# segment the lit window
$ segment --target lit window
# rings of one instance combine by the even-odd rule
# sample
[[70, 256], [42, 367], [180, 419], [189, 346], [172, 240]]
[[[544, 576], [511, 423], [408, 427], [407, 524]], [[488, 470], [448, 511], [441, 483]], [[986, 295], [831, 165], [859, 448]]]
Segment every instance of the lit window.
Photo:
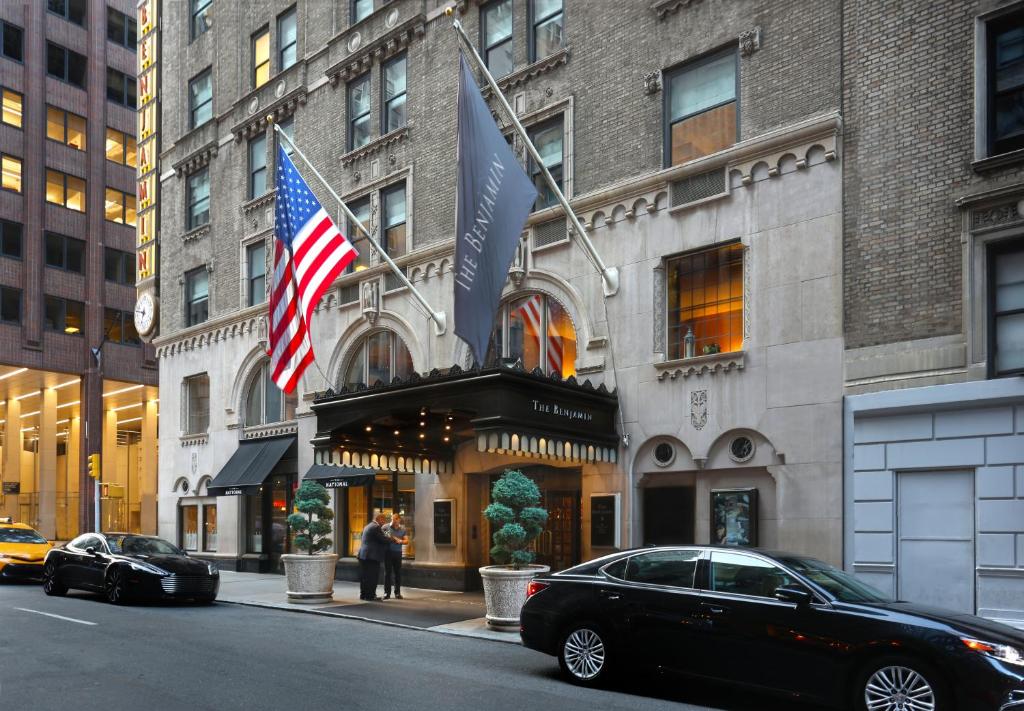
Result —
[[60, 142], [79, 150], [86, 150], [86, 118], [52, 106], [47, 106], [47, 138]]
[[189, 176], [187, 183], [188, 205], [188, 229], [191, 230], [210, 223], [210, 185], [208, 168], [204, 168]]
[[542, 59], [564, 47], [564, 25], [562, 0], [532, 0], [530, 8], [532, 22], [531, 47], [531, 61]]
[[743, 345], [743, 248], [740, 243], [702, 251], [667, 260], [668, 283], [667, 325], [668, 359], [674, 359], [741, 350]]
[[106, 188], [105, 195], [105, 219], [112, 222], [134, 226], [136, 222], [136, 199], [134, 195], [130, 195], [116, 189]]
[[539, 367], [544, 374], [556, 373], [562, 377], [574, 376], [577, 347], [575, 328], [569, 314], [559, 302], [542, 294], [534, 294], [508, 302], [502, 306], [497, 317], [488, 352], [486, 365], [492, 365], [500, 358], [521, 361], [523, 368], [531, 371]]
[[990, 373], [996, 377], [1024, 374], [1024, 245], [1019, 240], [995, 245], [990, 248], [989, 256], [990, 311], [989, 325], [991, 349], [990, 360]]
[[186, 406], [183, 410], [185, 417], [183, 428], [185, 434], [199, 434], [207, 432], [209, 427], [209, 376], [205, 373], [185, 378], [183, 390]]
[[405, 126], [407, 121], [406, 106], [406, 93], [407, 85], [406, 81], [407, 65], [406, 57], [402, 55], [389, 61], [383, 68], [384, 93], [383, 98], [382, 133], [386, 133]]
[[282, 71], [294, 65], [297, 59], [297, 12], [294, 7], [278, 18], [277, 27], [277, 35], [279, 62], [279, 71]]
[[[531, 140], [541, 157], [544, 165], [552, 176], [561, 191], [563, 187], [564, 139], [563, 116], [560, 116], [529, 128], [529, 133]], [[539, 210], [554, 205], [558, 202], [557, 197], [546, 181], [540, 168], [532, 158], [528, 160], [530, 176], [538, 192], [538, 196], [534, 209]]]
[[253, 52], [253, 83], [254, 87], [259, 87], [265, 84], [270, 78], [270, 39], [269, 28], [264, 27], [253, 36], [252, 44]]
[[6, 155], [0, 156], [0, 171], [2, 171], [2, 175], [0, 175], [0, 187], [19, 193], [22, 191], [22, 161], [18, 158]]
[[401, 256], [408, 251], [407, 238], [406, 193], [406, 186], [404, 181], [396, 185], [383, 190], [381, 197], [383, 203], [384, 223], [384, 251], [391, 257]]
[[216, 504], [206, 504], [202, 506], [203, 512], [203, 543], [202, 547], [204, 551], [217, 552], [217, 508]]
[[675, 165], [717, 152], [734, 144], [738, 133], [737, 86], [737, 61], [735, 48], [686, 65], [667, 73], [665, 94], [667, 122], [665, 129], [665, 156], [667, 165]]
[[72, 335], [82, 335], [84, 314], [84, 303], [78, 301], [46, 295], [44, 301], [44, 325], [46, 329]]
[[0, 119], [3, 123], [20, 128], [22, 127], [23, 117], [23, 95], [10, 89], [2, 89], [2, 111], [0, 111]]
[[382, 331], [366, 337], [353, 354], [346, 369], [343, 385], [350, 387], [361, 384], [372, 386], [378, 382], [388, 384], [396, 377], [404, 379], [414, 372], [411, 355], [403, 341], [394, 332]]
[[85, 195], [86, 185], [85, 180], [53, 170], [47, 169], [46, 174], [46, 201], [80, 212], [85, 212]]
[[482, 41], [483, 47], [483, 58], [490, 72], [496, 77], [501, 77], [511, 73], [514, 67], [512, 38], [513, 34], [512, 0], [496, 0], [487, 4], [481, 8]]
[[207, 69], [189, 83], [190, 119], [192, 128], [202, 125], [212, 119], [212, 88], [211, 71]]
[[245, 426], [251, 426], [293, 420], [297, 403], [297, 391], [286, 396], [271, 378], [271, 372], [269, 362], [265, 362], [252, 377], [246, 391], [245, 410]]
[[371, 104], [370, 95], [370, 75], [368, 74], [348, 84], [349, 150], [357, 149], [370, 142], [370, 121]]
[[105, 149], [107, 159], [119, 164], [127, 165], [131, 167], [136, 167], [136, 138], [115, 129], [107, 127]]
[[198, 528], [198, 505], [182, 505], [181, 510], [181, 548], [187, 551], [194, 551], [198, 550], [199, 535]]

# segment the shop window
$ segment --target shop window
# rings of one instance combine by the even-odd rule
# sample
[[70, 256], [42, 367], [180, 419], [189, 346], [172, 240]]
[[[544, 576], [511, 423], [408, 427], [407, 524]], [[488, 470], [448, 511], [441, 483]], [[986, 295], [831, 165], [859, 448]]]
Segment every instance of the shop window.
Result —
[[666, 261], [667, 281], [667, 334], [668, 356], [669, 360], [724, 352], [740, 351], [743, 345], [743, 246], [738, 243], [672, 258]]
[[0, 322], [12, 324], [20, 324], [22, 319], [21, 315], [22, 311], [22, 290], [10, 287], [0, 287]]
[[209, 169], [205, 167], [189, 176], [187, 182], [187, 226], [189, 231], [210, 223], [210, 188]]
[[248, 146], [248, 198], [253, 199], [263, 195], [267, 190], [267, 164], [266, 133], [261, 133], [249, 141]]
[[0, 219], [0, 255], [15, 259], [22, 259], [22, 240], [23, 226], [19, 223], [7, 220]]
[[354, 24], [368, 17], [373, 11], [373, 0], [350, 0], [350, 23]]
[[106, 131], [105, 151], [107, 160], [134, 168], [136, 167], [136, 151], [137, 147], [135, 137], [107, 126]]
[[252, 52], [253, 60], [252, 79], [254, 88], [261, 87], [269, 81], [271, 72], [270, 61], [270, 36], [269, 27], [265, 26], [252, 36]]
[[104, 264], [105, 280], [134, 287], [135, 281], [135, 270], [134, 257], [132, 253], [114, 249], [109, 247], [104, 247]]
[[84, 324], [84, 302], [46, 295], [44, 301], [44, 325], [46, 329], [72, 335], [82, 335]]
[[199, 434], [207, 432], [209, 427], [209, 376], [205, 373], [185, 378], [184, 387], [185, 407], [182, 412], [185, 416], [184, 433], [188, 435]]
[[84, 266], [86, 245], [85, 241], [59, 234], [47, 232], [45, 236], [45, 260], [46, 266], [82, 274], [85, 270]]
[[246, 390], [245, 401], [245, 426], [254, 426], [294, 420], [297, 403], [297, 392], [285, 395], [272, 379], [269, 361], [266, 361], [252, 377]]
[[294, 5], [291, 9], [279, 16], [277, 22], [278, 70], [283, 71], [294, 65], [297, 59], [297, 11]]
[[78, 150], [86, 150], [86, 118], [52, 106], [47, 106], [47, 138], [62, 143]]
[[201, 267], [185, 273], [185, 283], [186, 311], [185, 316], [186, 326], [192, 326], [205, 322], [209, 315], [209, 280], [207, 267]]
[[47, 0], [47, 8], [49, 12], [60, 16], [73, 23], [81, 26], [85, 26], [86, 8], [86, 0]]
[[384, 233], [384, 251], [392, 258], [403, 255], [408, 251], [407, 234], [406, 185], [404, 181], [381, 191], [381, 199], [383, 203]]
[[246, 535], [246, 553], [262, 553], [264, 549], [263, 532], [263, 493], [256, 493], [245, 497]]
[[482, 53], [485, 64], [493, 76], [502, 77], [512, 72], [514, 67], [513, 52], [513, 33], [512, 0], [494, 0], [481, 7], [481, 25]]
[[212, 6], [213, 0], [190, 0], [191, 13], [190, 32], [190, 41], [193, 41], [212, 27]]
[[[564, 191], [563, 178], [564, 148], [564, 131], [563, 116], [559, 116], [529, 128], [529, 136], [546, 167], [560, 190]], [[555, 205], [559, 201], [544, 177], [540, 168], [531, 157], [528, 162], [530, 175], [538, 194], [534, 209], [538, 210]]]
[[739, 131], [737, 53], [735, 47], [666, 72], [664, 153], [666, 166], [679, 164], [720, 151], [736, 143]]
[[577, 355], [577, 344], [574, 326], [568, 313], [558, 301], [541, 294], [534, 294], [505, 303], [499, 311], [487, 357], [488, 365], [496, 363], [499, 358], [521, 362], [523, 367], [528, 370], [539, 368], [545, 373], [557, 373], [563, 378], [575, 374], [575, 362]]
[[248, 274], [248, 292], [247, 297], [249, 307], [266, 302], [266, 243], [261, 241], [246, 248], [246, 259]]
[[108, 187], [105, 191], [105, 220], [131, 226], [136, 226], [136, 199], [134, 195], [130, 194]]
[[[59, 205], [75, 211], [85, 212], [85, 200], [86, 180], [54, 170], [46, 169], [46, 200], [51, 203]], [[20, 162], [19, 160], [18, 174], [19, 192], [20, 190]], [[6, 183], [6, 165], [4, 166], [4, 177]]]
[[370, 91], [370, 75], [366, 74], [348, 84], [348, 120], [349, 124], [348, 141], [348, 150], [355, 150], [369, 143], [370, 139], [371, 110]]
[[407, 95], [407, 59], [405, 54], [392, 59], [383, 65], [382, 79], [383, 91], [381, 130], [382, 134], [404, 127], [407, 121], [406, 105]]
[[86, 85], [86, 66], [87, 60], [85, 56], [52, 42], [47, 42], [47, 69], [48, 75], [83, 89]]
[[[346, 273], [353, 273], [362, 271], [368, 268], [370, 264], [371, 247], [367, 237], [349, 220], [346, 237], [357, 251], [359, 255], [346, 266]], [[370, 196], [351, 202], [349, 208], [358, 221], [369, 230], [370, 208]]]
[[113, 8], [107, 7], [107, 39], [113, 43], [125, 47], [134, 52], [137, 46], [137, 23], [135, 19]]
[[199, 531], [198, 506], [194, 505], [181, 506], [182, 519], [181, 534], [182, 538], [181, 543], [181, 547], [187, 551], [197, 551], [199, 542]]
[[1000, 16], [987, 23], [985, 30], [987, 41], [986, 55], [987, 63], [987, 113], [988, 153], [994, 155], [1024, 148], [1024, 11], [1018, 11]]
[[0, 97], [2, 104], [0, 104], [0, 120], [5, 124], [13, 126], [17, 128], [22, 128], [23, 122], [23, 95], [18, 92], [4, 88]]
[[189, 82], [190, 128], [195, 128], [204, 124], [212, 119], [212, 85], [211, 70], [207, 69]]
[[19, 62], [23, 62], [23, 28], [4, 21], [0, 21], [0, 52], [5, 57]]
[[533, 62], [551, 55], [565, 46], [563, 4], [562, 0], [530, 0], [530, 9], [532, 31], [530, 37], [530, 61]]
[[21, 159], [7, 155], [0, 155], [0, 186], [4, 189], [19, 193], [22, 191], [22, 169], [23, 165]]
[[391, 331], [381, 331], [367, 336], [353, 354], [345, 371], [343, 385], [351, 387], [361, 384], [373, 386], [378, 381], [387, 385], [396, 377], [404, 379], [414, 372], [411, 354], [401, 338]]
[[217, 552], [217, 508], [216, 504], [204, 504], [202, 508], [203, 510], [203, 531], [202, 550], [210, 552]]
[[989, 282], [990, 286], [989, 305], [989, 368], [992, 376], [999, 377], [1024, 374], [1024, 243], [1019, 241], [990, 246], [989, 259]]
[[376, 475], [373, 482], [368, 485], [344, 489], [344, 495], [339, 497], [339, 531], [343, 531], [344, 539], [337, 548], [342, 555], [356, 556], [360, 545], [362, 531], [374, 514], [381, 512], [389, 517], [396, 512], [402, 516], [402, 525], [408, 531], [409, 541], [403, 548], [403, 558], [414, 558], [416, 545], [415, 524], [415, 474], [386, 473]]

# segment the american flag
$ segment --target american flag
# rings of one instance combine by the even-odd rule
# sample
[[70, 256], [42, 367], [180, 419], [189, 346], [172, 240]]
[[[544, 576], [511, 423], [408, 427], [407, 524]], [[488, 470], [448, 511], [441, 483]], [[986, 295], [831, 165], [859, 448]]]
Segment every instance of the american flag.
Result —
[[[527, 327], [526, 332], [535, 338], [539, 357], [542, 351], [541, 340], [544, 320], [543, 315], [544, 303], [542, 294], [535, 294], [527, 299], [518, 309]], [[546, 337], [547, 345], [546, 352], [546, 371], [562, 374], [563, 354], [562, 338], [554, 327], [549, 322]]]
[[312, 314], [322, 295], [350, 262], [359, 255], [322, 207], [296, 169], [282, 145], [278, 148], [276, 187], [274, 261], [269, 307], [270, 319], [269, 337], [272, 378], [282, 391], [291, 394], [305, 369], [315, 359], [308, 330]]

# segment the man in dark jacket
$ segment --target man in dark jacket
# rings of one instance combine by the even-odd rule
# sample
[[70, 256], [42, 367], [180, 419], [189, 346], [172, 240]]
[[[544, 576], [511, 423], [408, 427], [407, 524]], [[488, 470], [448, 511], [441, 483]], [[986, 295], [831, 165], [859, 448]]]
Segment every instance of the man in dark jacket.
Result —
[[362, 531], [360, 548], [357, 555], [360, 567], [360, 599], [366, 601], [378, 601], [382, 599], [376, 595], [376, 589], [382, 563], [385, 559], [391, 540], [384, 532], [382, 527], [387, 520], [386, 514], [380, 513]]

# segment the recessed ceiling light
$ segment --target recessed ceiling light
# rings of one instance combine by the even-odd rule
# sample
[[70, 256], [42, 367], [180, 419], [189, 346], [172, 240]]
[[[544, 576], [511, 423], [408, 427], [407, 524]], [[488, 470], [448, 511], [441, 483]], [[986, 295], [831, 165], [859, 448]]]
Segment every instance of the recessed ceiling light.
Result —
[[143, 388], [146, 386], [142, 383], [138, 384], [112, 391], [103, 393], [103, 398], [110, 396]]
[[398, 435], [400, 434], [400, 431], [398, 430], [394, 430], [393, 434], [397, 436]]
[[426, 423], [425, 421], [420, 421], [420, 423], [419, 423], [421, 427], [425, 427]]
[[6, 379], [27, 371], [29, 369], [24, 367], [23, 368], [17, 369], [13, 371], [0, 375], [0, 380]]
[[80, 383], [80, 379], [76, 378], [57, 385], [52, 388], [55, 389], [60, 389], [72, 385]]
[[365, 431], [370, 432], [372, 431], [372, 427], [371, 425], [367, 425], [366, 427], [365, 425]]
[[451, 425], [445, 425], [445, 429], [449, 431], [451, 430]]
[[424, 439], [425, 437], [425, 433], [420, 433], [419, 436], [420, 439]]

